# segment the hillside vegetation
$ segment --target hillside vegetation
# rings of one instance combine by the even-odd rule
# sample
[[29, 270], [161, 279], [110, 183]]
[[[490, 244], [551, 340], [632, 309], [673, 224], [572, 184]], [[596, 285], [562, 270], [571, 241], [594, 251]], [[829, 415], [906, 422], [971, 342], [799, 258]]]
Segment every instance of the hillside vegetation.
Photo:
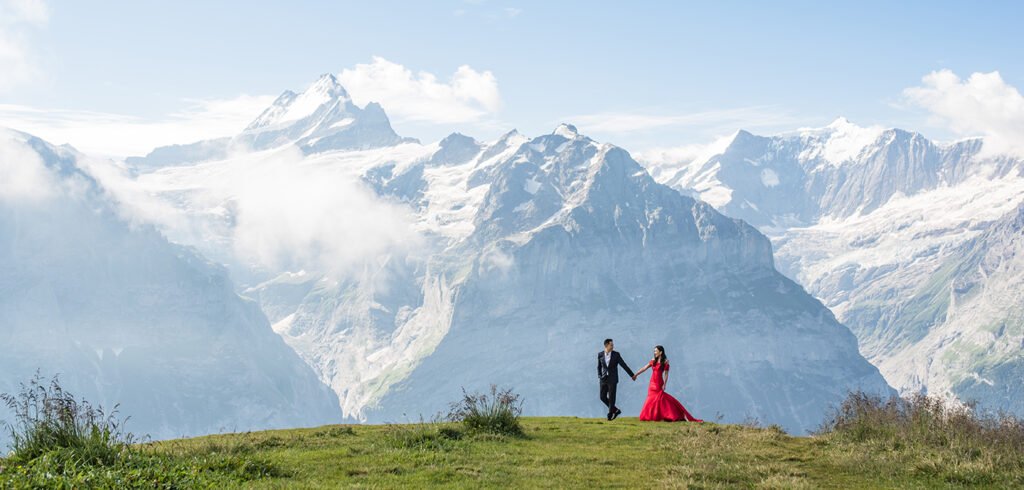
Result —
[[[982, 416], [968, 408], [951, 406], [934, 399], [886, 400], [853, 393], [818, 436], [793, 437], [774, 427], [681, 423], [652, 423], [626, 417], [613, 421], [564, 417], [518, 418], [515, 396], [503, 391], [504, 403], [463, 404], [472, 410], [455, 410], [456, 421], [384, 425], [337, 426], [231, 434], [139, 444], [120, 441], [116, 434], [84, 432], [52, 442], [63, 447], [48, 447], [37, 438], [22, 439], [22, 447], [0, 462], [0, 488], [52, 487], [56, 488], [125, 487], [164, 488], [381, 488], [438, 486], [461, 488], [846, 488], [1021, 487], [1024, 483], [1024, 428], [1016, 417]], [[62, 433], [59, 417], [45, 423], [46, 434]], [[114, 450], [97, 450], [96, 444], [104, 444]]]

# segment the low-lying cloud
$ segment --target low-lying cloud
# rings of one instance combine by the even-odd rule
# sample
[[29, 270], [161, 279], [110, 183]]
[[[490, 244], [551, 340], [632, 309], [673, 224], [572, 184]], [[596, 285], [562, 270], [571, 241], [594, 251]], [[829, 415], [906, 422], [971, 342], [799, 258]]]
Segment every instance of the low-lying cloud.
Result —
[[20, 136], [13, 132], [0, 128], [0, 203], [7, 202], [15, 203], [36, 202], [51, 196], [54, 192], [53, 176], [45, 166], [39, 155], [28, 146]]
[[185, 99], [183, 108], [159, 119], [146, 119], [128, 115], [86, 111], [35, 108], [21, 105], [0, 104], [0, 121], [12, 128], [31, 133], [57, 144], [67, 143], [84, 152], [98, 155], [119, 156], [144, 155], [157, 146], [190, 143], [201, 140], [232, 136], [238, 133], [274, 100], [274, 96], [244, 95], [223, 99]]
[[423, 242], [415, 229], [411, 208], [379, 198], [345, 162], [304, 157], [298, 149], [287, 147], [270, 151], [236, 154], [225, 160], [191, 167], [171, 168], [134, 178], [123, 168], [112, 162], [91, 161], [89, 168], [116, 197], [130, 221], [155, 224], [173, 241], [195, 247], [208, 257], [242, 267], [243, 272], [265, 277], [282, 272], [303, 270], [341, 277], [360, 271], [362, 267], [388, 257], [417, 250]]
[[236, 221], [232, 236], [234, 251], [239, 258], [273, 270], [313, 270], [335, 275], [347, 274], [390, 253], [398, 253], [415, 248], [419, 241], [408, 209], [380, 199], [354, 176], [334, 168], [305, 165], [301, 162], [301, 154], [297, 150], [277, 153], [258, 163], [237, 183], [216, 190], [226, 196]]

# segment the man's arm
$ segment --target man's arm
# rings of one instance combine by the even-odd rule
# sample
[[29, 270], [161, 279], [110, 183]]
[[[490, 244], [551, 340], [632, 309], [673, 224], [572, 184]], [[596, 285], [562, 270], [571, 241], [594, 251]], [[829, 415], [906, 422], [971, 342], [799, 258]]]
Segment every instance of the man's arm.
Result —
[[598, 353], [597, 364], [597, 373], [599, 380], [601, 377], [601, 373], [602, 375], [601, 368], [601, 353]]
[[622, 367], [627, 373], [630, 377], [635, 377], [635, 375], [633, 371], [626, 364], [622, 358], [619, 354], [618, 359], [619, 363]]

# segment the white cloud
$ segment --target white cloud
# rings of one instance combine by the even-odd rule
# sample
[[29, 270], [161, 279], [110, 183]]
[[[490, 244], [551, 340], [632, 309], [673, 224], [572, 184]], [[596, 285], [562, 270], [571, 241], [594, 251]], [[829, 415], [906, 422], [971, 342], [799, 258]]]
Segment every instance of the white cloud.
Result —
[[949, 70], [940, 70], [924, 76], [921, 85], [905, 89], [902, 93], [908, 102], [929, 111], [933, 123], [943, 125], [961, 136], [985, 136], [985, 152], [990, 153], [1012, 153], [1024, 156], [1024, 102], [1024, 98], [1018, 90], [1004, 81], [998, 72], [971, 74], [965, 81]]
[[113, 162], [92, 158], [86, 166], [117, 199], [126, 218], [134, 222], [156, 224], [172, 241], [196, 247], [206, 256], [228, 264], [241, 265], [244, 270], [259, 270], [274, 275], [281, 272], [302, 270], [322, 272], [341, 277], [358, 272], [366, 265], [421, 249], [424, 244], [414, 226], [414, 217], [407, 206], [379, 198], [362, 182], [362, 173], [327, 156], [322, 158], [304, 157], [298, 148], [284, 147], [262, 152], [239, 152], [224, 160], [191, 167], [171, 168], [135, 177]]
[[495, 114], [501, 107], [501, 99], [496, 78], [490, 71], [480, 72], [466, 65], [460, 66], [447, 82], [440, 81], [434, 74], [423, 72], [414, 73], [408, 68], [380, 57], [374, 57], [370, 64], [357, 64], [354, 68], [342, 70], [338, 78], [350, 93], [356, 103], [361, 105], [371, 102], [379, 102], [395, 120], [434, 123], [463, 123], [478, 122]]
[[311, 270], [326, 271], [333, 275], [344, 275], [390, 251], [414, 249], [419, 244], [408, 209], [380, 200], [355, 178], [300, 165], [302, 155], [294, 149], [288, 158], [282, 158], [286, 153], [275, 154], [273, 165], [259, 165], [254, 172], [245, 172], [244, 178], [235, 179], [222, 191], [231, 196], [238, 217], [232, 238], [236, 256], [245, 261], [278, 270]]
[[33, 151], [18, 134], [0, 128], [0, 202], [7, 200], [15, 202], [36, 201], [47, 198], [53, 194], [55, 189], [52, 175], [44, 165], [37, 152]]
[[0, 93], [7, 92], [29, 83], [38, 78], [39, 72], [29, 40], [29, 34], [34, 30], [46, 24], [49, 18], [49, 10], [46, 4], [40, 0], [0, 0], [0, 68]]
[[726, 136], [716, 138], [709, 143], [699, 143], [668, 147], [657, 147], [633, 153], [634, 158], [648, 169], [653, 178], [660, 182], [664, 182], [671, 178], [682, 168], [694, 162], [705, 161], [715, 155], [723, 152], [734, 139], [736, 132]]
[[614, 133], [624, 133], [674, 127], [700, 127], [706, 129], [725, 129], [733, 130], [739, 127], [750, 129], [769, 126], [773, 127], [793, 124], [800, 120], [770, 106], [757, 106], [741, 108], [706, 111], [674, 115], [659, 115], [639, 113], [610, 112], [569, 116], [561, 119], [572, 122], [582, 130], [587, 131]]
[[89, 153], [117, 156], [141, 155], [158, 146], [187, 143], [237, 134], [274, 100], [274, 96], [258, 96], [242, 95], [231, 99], [187, 99], [185, 108], [156, 120], [149, 120], [133, 116], [98, 112], [52, 109], [41, 109], [18, 105], [0, 104], [0, 124], [33, 134], [56, 144], [68, 143], [80, 150]]

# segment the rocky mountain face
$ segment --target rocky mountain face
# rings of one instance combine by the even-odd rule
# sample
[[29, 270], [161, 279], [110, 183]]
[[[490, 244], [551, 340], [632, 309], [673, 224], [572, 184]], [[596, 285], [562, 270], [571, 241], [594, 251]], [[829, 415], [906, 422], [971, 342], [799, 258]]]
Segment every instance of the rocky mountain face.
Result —
[[[474, 232], [439, 256], [434, 267], [453, 291], [448, 331], [431, 353], [366, 412], [371, 420], [397, 420], [412, 407], [440, 407], [462, 388], [483, 389], [488, 382], [515, 387], [525, 396], [527, 413], [599, 416], [606, 410], [597, 399], [596, 356], [603, 338], [612, 337], [634, 369], [644, 365], [654, 344], [666, 345], [673, 363], [674, 389], [695, 413], [735, 422], [751, 416], [800, 432], [815, 428], [829, 408], [853, 388], [885, 393], [889, 390], [876, 371], [856, 353], [855, 339], [823, 306], [774, 269], [770, 242], [753, 228], [656, 182], [621, 148], [596, 143], [564, 125], [550, 135], [533, 138], [494, 162], [481, 162], [466, 184], [490, 182], [474, 220]], [[638, 411], [646, 391], [646, 378], [633, 385], [627, 379], [619, 392], [623, 410]], [[474, 180], [473, 175], [486, 174], [488, 179]]]
[[[801, 433], [814, 428], [850, 388], [887, 393], [891, 390], [875, 368], [858, 354], [855, 338], [824, 306], [774, 269], [770, 242], [753, 227], [722, 215], [708, 205], [658, 183], [622, 149], [593, 141], [565, 124], [550, 134], [530, 139], [513, 131], [488, 144], [457, 134], [429, 146], [411, 142], [363, 150], [337, 149], [308, 154], [288, 167], [328, 186], [355, 182], [376, 195], [381, 205], [403, 208], [417, 237], [414, 247], [387, 247], [343, 272], [315, 268], [248, 271], [256, 277], [243, 293], [259, 301], [277, 331], [338, 394], [344, 415], [367, 421], [398, 421], [436, 414], [465, 389], [483, 389], [492, 382], [512, 387], [525, 396], [527, 414], [599, 416], [604, 410], [597, 399], [596, 354], [604, 338], [612, 337], [635, 369], [645, 364], [653, 344], [666, 345], [675, 366], [669, 387], [698, 415], [736, 422], [752, 417]], [[212, 255], [229, 255], [234, 225], [247, 219], [234, 189], [209, 184], [211, 175], [224, 182], [251, 176], [254, 167], [237, 158], [145, 173], [138, 184], [220, 235], [189, 243]], [[622, 409], [637, 412], [647, 390], [640, 382], [622, 386]], [[270, 165], [276, 150], [260, 153], [261, 165]], [[283, 127], [277, 134], [301, 134]]]
[[[127, 428], [137, 434], [157, 438], [331, 423], [341, 419], [336, 397], [273, 331], [257, 303], [240, 297], [226, 271], [186, 248], [169, 242], [152, 226], [132, 222], [123, 215], [111, 196], [82, 163], [84, 157], [68, 147], [56, 147], [23, 133], [0, 129], [0, 343], [0, 392], [15, 392], [18, 383], [28, 381], [37, 370], [45, 377], [59, 375], [66, 390], [109, 409], [119, 402], [121, 414], [131, 416]], [[0, 419], [8, 420], [11, 415], [3, 406]]]
[[1015, 157], [987, 154], [980, 138], [941, 145], [917, 134], [897, 129], [860, 128], [842, 119], [825, 128], [765, 137], [741, 132], [721, 150], [705, 158], [684, 164], [666, 180], [683, 191], [709, 199], [726, 214], [755, 222], [773, 241], [780, 270], [800, 283], [823, 302], [857, 335], [862, 353], [879, 367], [890, 383], [905, 392], [926, 391], [964, 400], [975, 399], [990, 408], [1020, 410], [1020, 403], [995, 393], [1015, 392], [1020, 386], [1018, 377], [989, 375], [979, 381], [984, 366], [994, 365], [985, 372], [1010, 374], [1022, 355], [980, 349], [956, 361], [948, 343], [941, 350], [936, 345], [953, 339], [985, 337], [989, 325], [1009, 322], [1011, 332], [1016, 305], [1001, 302], [987, 303], [968, 317], [954, 312], [966, 299], [960, 298], [964, 282], [972, 283], [971, 291], [983, 291], [987, 275], [964, 279], [966, 263], [973, 263], [979, 253], [1006, 253], [1013, 248], [986, 237], [1016, 215], [1018, 205], [1024, 201], [1024, 163]]

